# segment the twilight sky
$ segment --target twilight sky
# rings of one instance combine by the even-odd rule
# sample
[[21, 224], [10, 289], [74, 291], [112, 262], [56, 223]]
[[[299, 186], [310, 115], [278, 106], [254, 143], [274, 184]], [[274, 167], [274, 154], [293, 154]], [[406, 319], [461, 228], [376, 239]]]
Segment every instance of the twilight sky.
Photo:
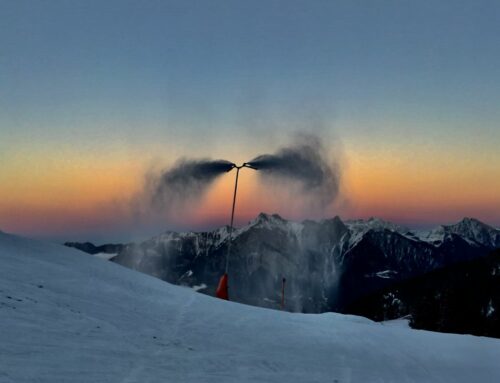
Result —
[[342, 193], [336, 203], [320, 215], [305, 211], [281, 189], [264, 187], [251, 172], [242, 175], [237, 214], [237, 224], [243, 224], [261, 211], [274, 212], [293, 219], [330, 217], [355, 218], [376, 216], [417, 227], [454, 222], [467, 215], [500, 227], [500, 3], [496, 1], [185, 1], [0, 1], [0, 230], [57, 240], [125, 240], [156, 234], [166, 229], [202, 229], [227, 223], [234, 175], [223, 176], [200, 203], [181, 216], [137, 218], [128, 212], [129, 201], [140, 189], [147, 169], [170, 165], [179, 157], [212, 157], [241, 162], [285, 144], [297, 130], [321, 134], [325, 144], [342, 163]]

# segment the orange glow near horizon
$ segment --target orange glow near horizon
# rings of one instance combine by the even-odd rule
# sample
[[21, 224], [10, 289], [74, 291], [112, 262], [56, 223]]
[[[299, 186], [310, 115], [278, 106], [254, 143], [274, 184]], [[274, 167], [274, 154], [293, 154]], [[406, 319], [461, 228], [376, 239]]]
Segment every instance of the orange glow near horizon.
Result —
[[[415, 156], [404, 152], [381, 153], [353, 150], [348, 157], [342, 178], [342, 193], [332, 207], [319, 213], [310, 211], [300, 205], [300, 198], [289, 194], [285, 188], [261, 183], [257, 172], [250, 169], [243, 169], [240, 174], [237, 204], [236, 224], [241, 226], [261, 212], [277, 213], [289, 219], [325, 218], [337, 215], [347, 219], [376, 216], [401, 223], [421, 225], [453, 222], [464, 216], [473, 216], [494, 225], [500, 225], [500, 177], [491, 177], [498, 172], [498, 162], [463, 158], [457, 155], [435, 153], [431, 156]], [[111, 159], [78, 157], [69, 162], [63, 156], [41, 166], [26, 166], [33, 161], [14, 160], [2, 166], [0, 198], [0, 229], [17, 233], [49, 236], [53, 233], [63, 234], [68, 230], [108, 230], [114, 227], [122, 227], [125, 232], [131, 216], [126, 210], [128, 201], [142, 186], [144, 165], [123, 156]], [[165, 227], [199, 228], [228, 224], [233, 192], [235, 171], [220, 177], [201, 200], [178, 214], [164, 219]]]

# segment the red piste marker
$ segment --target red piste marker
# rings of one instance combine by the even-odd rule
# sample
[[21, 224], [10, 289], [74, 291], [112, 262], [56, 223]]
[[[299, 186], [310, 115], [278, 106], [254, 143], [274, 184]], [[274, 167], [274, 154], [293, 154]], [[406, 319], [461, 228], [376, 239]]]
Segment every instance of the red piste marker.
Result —
[[220, 278], [218, 286], [216, 290], [216, 297], [221, 299], [228, 300], [229, 300], [228, 291], [228, 274], [224, 272], [224, 275]]

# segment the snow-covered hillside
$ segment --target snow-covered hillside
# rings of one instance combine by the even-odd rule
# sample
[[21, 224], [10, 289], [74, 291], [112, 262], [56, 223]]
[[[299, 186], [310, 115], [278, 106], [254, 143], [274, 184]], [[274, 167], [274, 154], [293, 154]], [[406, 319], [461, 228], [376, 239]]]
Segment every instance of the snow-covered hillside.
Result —
[[336, 314], [306, 315], [263, 309], [215, 299], [182, 287], [174, 286], [149, 276], [71, 249], [0, 233], [0, 382], [142, 382], [435, 382], [500, 382], [500, 341], [495, 339], [415, 331], [404, 327], [375, 323], [363, 318]]

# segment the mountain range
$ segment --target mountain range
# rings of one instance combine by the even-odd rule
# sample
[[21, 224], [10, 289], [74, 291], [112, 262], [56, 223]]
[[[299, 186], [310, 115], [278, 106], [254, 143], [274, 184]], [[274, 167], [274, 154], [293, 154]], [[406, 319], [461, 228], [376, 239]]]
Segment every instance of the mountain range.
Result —
[[[280, 308], [283, 278], [285, 281], [285, 309], [293, 312], [318, 313], [332, 311], [363, 314], [374, 319], [390, 319], [410, 313], [410, 307], [401, 301], [398, 307], [385, 304], [387, 311], [369, 310], [360, 303], [383, 292], [388, 294], [391, 287], [458, 264], [473, 262], [486, 256], [500, 246], [500, 231], [471, 217], [452, 225], [444, 225], [429, 231], [415, 231], [377, 218], [344, 221], [337, 217], [320, 221], [291, 222], [279, 216], [261, 213], [245, 226], [234, 230], [229, 265], [229, 292], [231, 300], [261, 307]], [[229, 228], [225, 226], [212, 231], [180, 233], [169, 231], [143, 242], [123, 245], [112, 261], [178, 285], [188, 286], [202, 293], [214, 295], [218, 280], [224, 271], [229, 239]], [[496, 306], [480, 308], [486, 313], [497, 310]], [[486, 299], [486, 305], [496, 300]]]

